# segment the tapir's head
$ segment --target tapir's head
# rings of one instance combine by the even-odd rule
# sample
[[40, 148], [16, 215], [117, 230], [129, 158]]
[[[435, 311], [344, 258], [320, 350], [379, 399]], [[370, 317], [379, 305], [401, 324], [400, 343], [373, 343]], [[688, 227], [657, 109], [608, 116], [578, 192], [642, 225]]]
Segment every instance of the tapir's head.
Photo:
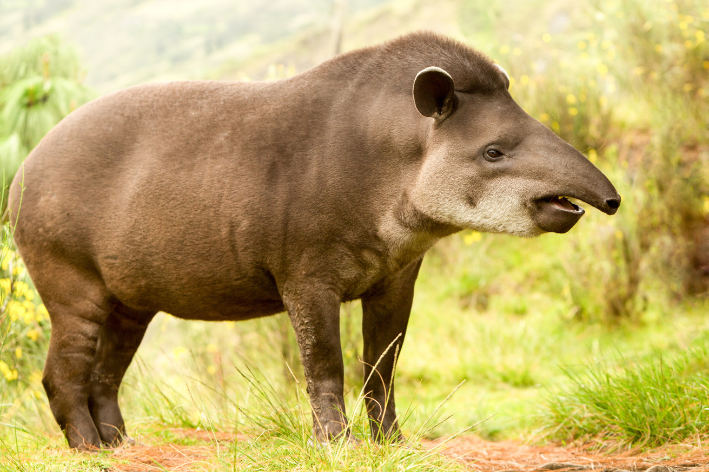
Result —
[[485, 91], [457, 91], [452, 77], [443, 69], [430, 67], [418, 72], [413, 85], [414, 104], [421, 114], [432, 119], [427, 121], [427, 138], [422, 166], [414, 187], [409, 194], [412, 202], [418, 210], [437, 221], [458, 227], [524, 236], [535, 236], [545, 232], [568, 232], [584, 213], [584, 209], [565, 198], [570, 197], [589, 204], [610, 215], [617, 211], [621, 200], [614, 186], [587, 158], [529, 115], [517, 105], [508, 92], [509, 78], [501, 67], [491, 64], [500, 86], [487, 87]]

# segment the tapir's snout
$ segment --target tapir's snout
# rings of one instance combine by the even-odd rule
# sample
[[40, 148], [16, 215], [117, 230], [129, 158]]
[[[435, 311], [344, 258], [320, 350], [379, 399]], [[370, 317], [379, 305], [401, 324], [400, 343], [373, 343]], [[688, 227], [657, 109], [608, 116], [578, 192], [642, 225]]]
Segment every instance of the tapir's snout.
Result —
[[543, 230], [548, 232], [565, 233], [572, 228], [585, 212], [583, 208], [571, 201], [567, 197], [582, 201], [609, 215], [616, 214], [622, 199], [607, 177], [584, 156], [574, 148], [546, 129], [543, 138], [548, 146], [540, 146], [546, 151], [531, 159], [533, 166], [540, 166], [536, 170], [544, 173], [548, 177], [543, 179], [540, 190], [541, 196], [533, 199], [531, 207], [532, 217], [537, 225]]
[[616, 191], [616, 196], [606, 199], [604, 206], [599, 208], [600, 210], [609, 215], [614, 215], [617, 211], [621, 203], [621, 199], [620, 195]]

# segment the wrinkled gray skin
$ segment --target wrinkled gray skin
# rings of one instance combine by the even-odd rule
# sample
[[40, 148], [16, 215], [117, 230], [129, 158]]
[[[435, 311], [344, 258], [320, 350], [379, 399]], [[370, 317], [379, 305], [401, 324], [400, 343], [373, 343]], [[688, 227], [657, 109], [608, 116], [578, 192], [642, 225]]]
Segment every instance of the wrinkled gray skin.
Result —
[[343, 396], [343, 368], [339, 332], [340, 303], [358, 298], [363, 302], [364, 376], [380, 361], [365, 390], [374, 439], [399, 438], [391, 374], [405, 335], [415, 282], [423, 255], [438, 239], [466, 228], [532, 237], [546, 231], [566, 232], [584, 211], [555, 197], [568, 195], [613, 215], [621, 200], [613, 186], [586, 158], [524, 112], [508, 94], [508, 77], [481, 54], [459, 43], [428, 33], [415, 33], [379, 46], [342, 55], [296, 77], [268, 83], [184, 82], [142, 85], [104, 96], [76, 110], [47, 135], [28, 158], [11, 187], [11, 219], [16, 222], [15, 239], [37, 289], [51, 316], [52, 335], [43, 378], [51, 409], [72, 448], [89, 449], [120, 444], [126, 433], [117, 400], [118, 387], [151, 319], [159, 310], [192, 320], [242, 320], [272, 315], [287, 309], [299, 343], [318, 440], [325, 441], [346, 432]]

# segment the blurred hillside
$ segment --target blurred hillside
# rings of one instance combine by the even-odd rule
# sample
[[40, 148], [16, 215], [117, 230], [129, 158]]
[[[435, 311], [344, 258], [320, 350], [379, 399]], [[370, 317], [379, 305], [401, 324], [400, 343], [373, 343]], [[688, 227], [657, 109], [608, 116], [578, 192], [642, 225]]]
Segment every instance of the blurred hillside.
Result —
[[[576, 35], [579, 25], [587, 27], [590, 20], [584, 3], [533, 0], [501, 3], [476, 0], [444, 0], [436, 2], [417, 0], [289, 0], [242, 2], [208, 0], [197, 2], [186, 0], [104, 0], [97, 2], [86, 0], [30, 0], [24, 1], [0, 2], [0, 56], [38, 36], [57, 35], [76, 49], [87, 73], [85, 83], [100, 94], [142, 82], [201, 78], [262, 79], [274, 75], [272, 68], [276, 63], [299, 72], [318, 64], [333, 55], [333, 26], [336, 22], [338, 4], [345, 3], [341, 50], [345, 51], [378, 43], [410, 31], [428, 29], [473, 42], [475, 46], [490, 53], [500, 41], [519, 43], [544, 33]], [[527, 16], [534, 10], [535, 21], [530, 23]]]
[[[227, 60], [240, 60], [249, 56], [253, 50], [306, 30], [329, 32], [333, 14], [333, 0], [261, 0], [253, 1], [205, 0], [198, 2], [187, 0], [38, 0], [34, 1], [0, 1], [0, 54], [6, 54], [13, 48], [24, 44], [33, 37], [59, 33], [68, 43], [75, 44], [87, 69], [87, 84], [102, 93], [146, 81], [198, 78], [206, 71], [217, 67]], [[385, 0], [349, 0], [347, 10], [350, 16], [383, 4]]]

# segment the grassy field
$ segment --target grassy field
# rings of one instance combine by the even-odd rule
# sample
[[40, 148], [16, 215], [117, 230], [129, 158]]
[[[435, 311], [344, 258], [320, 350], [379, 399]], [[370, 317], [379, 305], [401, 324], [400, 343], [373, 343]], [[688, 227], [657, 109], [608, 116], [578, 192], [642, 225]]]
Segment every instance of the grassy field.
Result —
[[[207, 448], [191, 467], [196, 470], [462, 470], [465, 466], [420, 446], [420, 440], [472, 433], [488, 439], [563, 444], [590, 444], [611, 449], [648, 448], [677, 444], [699, 444], [709, 436], [709, 327], [707, 290], [709, 190], [709, 44], [709, 8], [701, 1], [590, 0], [581, 2], [516, 2], [508, 9], [503, 1], [444, 1], [435, 13], [399, 0], [388, 2], [356, 17], [348, 48], [372, 40], [363, 30], [396, 33], [438, 15], [438, 25], [456, 19], [449, 32], [486, 52], [508, 70], [512, 78], [511, 93], [525, 109], [583, 152], [612, 179], [624, 201], [614, 218], [592, 210], [567, 235], [547, 235], [531, 240], [466, 231], [442, 241], [426, 256], [417, 287], [412, 317], [397, 371], [397, 402], [408, 447], [371, 445], [362, 411], [360, 303], [342, 306], [342, 340], [346, 369], [347, 406], [360, 447], [339, 444], [319, 449], [310, 446], [310, 416], [294, 337], [286, 315], [240, 323], [188, 323], [162, 313], [154, 320], [119, 395], [129, 432], [139, 442], [167, 448]], [[0, 265], [0, 470], [122, 470], [120, 454], [68, 454], [39, 382], [51, 328], [48, 316], [12, 247], [10, 226], [4, 225]], [[88, 97], [71, 54], [44, 56], [41, 42], [0, 61], [0, 159], [7, 176], [43, 132]], [[307, 42], [321, 32], [299, 32], [290, 43], [261, 48], [247, 61], [224, 63], [212, 75], [232, 78], [272, 61], [272, 70], [284, 72]], [[19, 98], [22, 92], [54, 80], [55, 72], [67, 85], [37, 107]], [[38, 116], [39, 128], [20, 127], [15, 116]], [[6, 73], [24, 57], [33, 65], [14, 75]], [[206, 443], [182, 432], [197, 430], [208, 436]], [[57, 62], [72, 66], [54, 69]]]

